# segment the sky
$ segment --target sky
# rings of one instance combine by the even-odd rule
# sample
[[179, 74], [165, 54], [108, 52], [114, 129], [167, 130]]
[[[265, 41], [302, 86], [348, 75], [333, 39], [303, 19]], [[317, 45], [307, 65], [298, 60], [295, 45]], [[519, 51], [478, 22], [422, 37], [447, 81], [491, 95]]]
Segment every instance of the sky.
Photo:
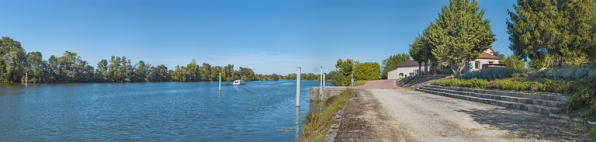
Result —
[[[319, 73], [322, 66], [325, 73], [336, 69], [334, 65], [338, 59], [352, 59], [362, 62], [381, 62], [393, 54], [408, 53], [411, 44], [415, 38], [436, 19], [442, 6], [448, 5], [449, 0], [259, 0], [115, 0], [0, 0], [0, 36], [7, 36], [21, 42], [26, 52], [39, 51], [46, 60], [52, 55], [61, 56], [66, 51], [75, 52], [95, 68], [101, 59], [109, 59], [113, 56], [126, 56], [134, 64], [141, 60], [154, 66], [163, 64], [172, 70], [176, 65], [185, 66], [195, 59], [200, 65], [204, 62], [216, 66], [234, 65], [236, 69], [243, 67], [251, 68], [258, 74], [283, 74], [296, 73], [296, 67], [301, 67], [303, 73]], [[484, 18], [489, 20], [497, 41], [492, 44], [494, 50], [507, 55], [512, 54], [508, 47], [510, 43], [506, 29], [507, 9], [513, 10], [514, 0], [478, 0], [479, 6], [486, 11]]]

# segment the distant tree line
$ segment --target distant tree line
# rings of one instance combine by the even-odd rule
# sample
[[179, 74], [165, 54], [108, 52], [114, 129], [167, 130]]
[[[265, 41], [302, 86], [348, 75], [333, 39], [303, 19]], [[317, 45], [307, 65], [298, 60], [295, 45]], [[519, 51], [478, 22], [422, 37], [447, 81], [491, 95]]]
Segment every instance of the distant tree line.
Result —
[[[300, 76], [301, 81], [319, 81], [320, 79], [320, 74], [308, 73], [301, 73], [301, 78]], [[282, 77], [284, 81], [285, 80], [296, 80], [297, 76], [297, 74], [296, 73], [292, 73]], [[325, 77], [328, 78], [330, 77]]]
[[[109, 59], [103, 59], [98, 62], [96, 69], [74, 52], [67, 51], [61, 56], [57, 56], [51, 55], [48, 60], [43, 60], [41, 52], [27, 52], [21, 47], [21, 43], [9, 37], [2, 37], [0, 44], [0, 83], [12, 83], [25, 82], [25, 73], [28, 72], [28, 78], [30, 82], [42, 82], [46, 83], [61, 82], [166, 82], [170, 81], [179, 82], [202, 81], [217, 81], [219, 73], [222, 73], [222, 81], [231, 81], [237, 79], [242, 79], [246, 81], [261, 80], [278, 80], [286, 77], [277, 74], [267, 75], [255, 74], [251, 68], [239, 67], [239, 70], [235, 70], [233, 65], [229, 64], [226, 66], [213, 66], [207, 63], [200, 65], [193, 59], [190, 63], [185, 66], [176, 66], [174, 69], [170, 70], [164, 65], [153, 66], [141, 60], [134, 64], [124, 56], [121, 57], [113, 56]], [[307, 80], [316, 80], [316, 77], [311, 79], [311, 74]]]

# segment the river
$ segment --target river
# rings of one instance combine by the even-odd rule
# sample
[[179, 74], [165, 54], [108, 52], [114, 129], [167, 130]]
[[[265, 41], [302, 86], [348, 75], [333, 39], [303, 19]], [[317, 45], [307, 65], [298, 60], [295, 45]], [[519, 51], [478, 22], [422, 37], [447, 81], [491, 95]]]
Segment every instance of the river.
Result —
[[[296, 124], [300, 123], [309, 109], [309, 87], [318, 86], [320, 82], [312, 81], [301, 81], [301, 106], [299, 110], [295, 107], [296, 81], [252, 81], [240, 86], [233, 85], [229, 82], [223, 82], [221, 94], [218, 90], [218, 82], [202, 82], [180, 83], [174, 82], [152, 83], [105, 83], [25, 84], [0, 85], [0, 141], [151, 141], [155, 140], [160, 141], [293, 141], [296, 137]], [[297, 121], [297, 111], [299, 116]]]

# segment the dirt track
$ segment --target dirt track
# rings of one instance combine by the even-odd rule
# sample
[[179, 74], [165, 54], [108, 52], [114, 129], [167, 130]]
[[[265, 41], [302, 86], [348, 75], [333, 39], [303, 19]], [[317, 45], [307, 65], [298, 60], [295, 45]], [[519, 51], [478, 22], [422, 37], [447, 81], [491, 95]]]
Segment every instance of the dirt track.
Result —
[[468, 141], [581, 141], [584, 137], [571, 129], [570, 124], [564, 120], [552, 119], [540, 114], [478, 103], [401, 89], [395, 85], [394, 80], [381, 80], [379, 81], [370, 81], [356, 89], [364, 89], [359, 91], [358, 97], [350, 101], [345, 113], [345, 118], [341, 120], [341, 125], [336, 140], [341, 141], [452, 141], [457, 142]]

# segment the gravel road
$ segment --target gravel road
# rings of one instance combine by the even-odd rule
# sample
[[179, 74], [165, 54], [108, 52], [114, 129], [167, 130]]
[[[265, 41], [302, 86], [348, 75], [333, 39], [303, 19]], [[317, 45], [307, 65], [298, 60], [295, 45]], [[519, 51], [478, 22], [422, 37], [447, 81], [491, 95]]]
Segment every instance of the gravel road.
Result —
[[342, 121], [336, 141], [444, 141], [463, 142], [468, 141], [472, 142], [485, 141], [584, 141], [585, 137], [571, 126], [568, 121], [557, 119], [550, 119], [545, 115], [524, 111], [509, 109], [502, 107], [467, 101], [402, 89], [396, 86], [393, 80], [382, 80], [380, 81], [370, 81], [361, 87], [357, 97], [349, 102], [345, 112], [345, 119], [340, 120]]

